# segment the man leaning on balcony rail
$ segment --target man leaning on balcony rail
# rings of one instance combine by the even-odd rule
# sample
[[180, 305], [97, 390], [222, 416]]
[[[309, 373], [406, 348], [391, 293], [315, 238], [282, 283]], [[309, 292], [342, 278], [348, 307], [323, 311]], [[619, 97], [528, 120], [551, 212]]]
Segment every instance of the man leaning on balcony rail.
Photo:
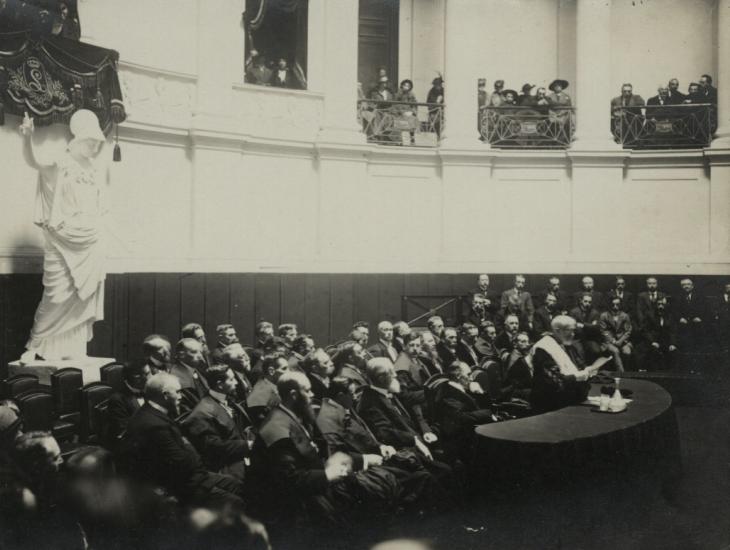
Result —
[[612, 99], [611, 104], [612, 119], [611, 123], [612, 133], [622, 135], [626, 133], [628, 121], [627, 117], [631, 114], [641, 116], [641, 109], [645, 104], [644, 98], [637, 94], [633, 94], [633, 86], [629, 83], [624, 83], [621, 89], [621, 95]]

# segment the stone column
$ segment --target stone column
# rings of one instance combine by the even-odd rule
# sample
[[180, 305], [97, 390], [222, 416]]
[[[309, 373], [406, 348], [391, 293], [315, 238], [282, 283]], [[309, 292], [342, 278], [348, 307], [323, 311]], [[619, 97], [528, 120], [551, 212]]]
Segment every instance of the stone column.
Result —
[[717, 28], [718, 36], [718, 69], [716, 83], [718, 90], [718, 127], [716, 133], [716, 138], [712, 143], [712, 148], [730, 148], [730, 22], [730, 0], [718, 0]]
[[573, 148], [583, 150], [615, 150], [620, 148], [614, 141], [610, 131], [610, 99], [619, 93], [611, 89], [610, 66], [611, 34], [610, 30], [611, 0], [577, 0], [576, 57], [576, 75], [574, 103], [576, 107], [576, 141]]
[[357, 83], [358, 47], [359, 3], [353, 0], [324, 0], [324, 24], [323, 28], [325, 59], [322, 78], [322, 90], [324, 94], [324, 109], [322, 127], [318, 139], [318, 143], [351, 144], [365, 144], [365, 136], [357, 126]]
[[474, 0], [447, 0], [445, 12], [445, 75], [445, 128], [442, 134], [442, 149], [483, 149], [488, 146], [480, 143], [477, 125], [478, 102], [477, 89], [478, 74], [475, 70], [481, 50], [475, 47], [480, 41], [478, 36], [473, 36], [471, 22], [479, 2]]

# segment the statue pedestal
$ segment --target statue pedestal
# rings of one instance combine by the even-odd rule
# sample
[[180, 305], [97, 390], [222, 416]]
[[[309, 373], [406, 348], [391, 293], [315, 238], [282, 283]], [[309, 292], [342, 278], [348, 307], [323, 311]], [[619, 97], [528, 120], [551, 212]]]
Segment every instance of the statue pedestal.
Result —
[[50, 377], [53, 372], [60, 369], [70, 367], [78, 368], [82, 370], [84, 384], [100, 381], [100, 367], [115, 361], [115, 358], [99, 357], [85, 357], [80, 359], [51, 361], [41, 360], [36, 360], [22, 363], [18, 360], [9, 363], [9, 376], [20, 374], [34, 374], [38, 376], [40, 384], [50, 385]]

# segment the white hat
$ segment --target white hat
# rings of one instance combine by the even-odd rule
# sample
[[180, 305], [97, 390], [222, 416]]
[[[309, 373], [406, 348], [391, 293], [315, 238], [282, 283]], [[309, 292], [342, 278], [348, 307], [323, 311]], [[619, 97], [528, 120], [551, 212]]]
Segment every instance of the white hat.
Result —
[[70, 129], [75, 139], [94, 139], [103, 143], [106, 139], [100, 127], [98, 119], [95, 113], [86, 109], [79, 109], [72, 116], [69, 123]]

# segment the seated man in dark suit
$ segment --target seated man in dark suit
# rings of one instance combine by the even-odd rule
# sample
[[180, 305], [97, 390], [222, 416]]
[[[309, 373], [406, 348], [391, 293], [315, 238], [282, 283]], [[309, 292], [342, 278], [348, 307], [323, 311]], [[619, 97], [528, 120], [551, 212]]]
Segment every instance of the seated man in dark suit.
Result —
[[[515, 276], [514, 287], [503, 292], [501, 296], [500, 309], [503, 312], [507, 310], [512, 298], [515, 299], [520, 313], [525, 317], [527, 326], [523, 330], [532, 330], [533, 317], [535, 309], [531, 295], [525, 288], [526, 279], [523, 275], [519, 274]], [[500, 323], [498, 320], [495, 324], [500, 328]]]
[[406, 388], [412, 391], [422, 389], [428, 379], [439, 371], [431, 371], [427, 365], [422, 359], [421, 355], [422, 351], [422, 340], [420, 335], [416, 333], [411, 333], [406, 339], [405, 346], [394, 365], [396, 375], [401, 384], [401, 388]]
[[119, 439], [126, 430], [130, 418], [144, 403], [144, 387], [151, 375], [150, 366], [146, 363], [142, 365], [125, 364], [122, 371], [124, 381], [122, 389], [114, 393], [108, 398], [105, 418], [103, 439], [105, 444], [111, 449], [115, 449]]
[[189, 338], [183, 338], [177, 344], [175, 348], [175, 361], [170, 370], [170, 374], [176, 376], [180, 381], [181, 387], [185, 390], [189, 390], [186, 395], [190, 396], [191, 402], [183, 402], [184, 408], [190, 408], [208, 393], [208, 388], [203, 376], [204, 371], [207, 365], [203, 355], [203, 348], [199, 341]]
[[292, 344], [291, 354], [288, 359], [289, 363], [289, 370], [294, 371], [303, 372], [300, 366], [301, 361], [312, 351], [315, 349], [314, 339], [308, 334], [299, 334]]
[[159, 371], [169, 372], [172, 357], [170, 341], [164, 336], [157, 334], [153, 334], [146, 337], [141, 345], [145, 363], [150, 367], [151, 374], [155, 374]]
[[657, 300], [661, 298], [667, 298], [666, 294], [658, 289], [658, 281], [656, 277], [651, 276], [646, 279], [646, 286], [647, 290], [638, 294], [636, 305], [636, 319], [639, 325], [641, 325], [646, 315], [650, 315], [653, 311]]
[[233, 372], [237, 382], [234, 399], [239, 404], [245, 403], [246, 399], [253, 389], [253, 385], [249, 378], [252, 368], [249, 355], [240, 343], [234, 343], [225, 347], [221, 354], [221, 359], [222, 363], [230, 367]]
[[472, 295], [471, 306], [471, 312], [469, 318], [470, 322], [476, 326], [481, 330], [486, 324], [494, 321], [494, 313], [487, 308], [487, 300], [481, 293], [476, 293]]
[[532, 386], [532, 370], [531, 366], [532, 359], [530, 355], [532, 345], [529, 336], [526, 332], [519, 332], [515, 339], [515, 346], [507, 360], [506, 367], [503, 373], [503, 391], [506, 395], [528, 400]]
[[315, 436], [315, 416], [311, 406], [312, 395], [310, 382], [303, 373], [290, 372], [281, 376], [277, 382], [277, 389], [282, 398], [280, 405], [274, 408], [261, 427], [254, 448], [253, 466], [257, 473], [250, 477], [255, 480], [261, 493], [261, 504], [278, 514], [281, 519], [292, 521], [306, 511], [310, 522], [346, 526], [353, 514], [371, 512], [378, 509], [365, 510], [363, 504], [371, 504], [387, 511], [395, 501], [397, 482], [392, 474], [384, 472], [382, 476], [369, 479], [367, 484], [359, 483], [354, 473], [367, 468], [382, 465], [381, 454], [347, 454], [337, 451], [323, 461]]
[[599, 323], [600, 319], [600, 312], [593, 308], [593, 297], [589, 294], [584, 294], [580, 299], [580, 304], [571, 310], [570, 315], [576, 322], [576, 336], [584, 351], [587, 359], [591, 361], [603, 353], [603, 337], [600, 331]]
[[479, 333], [479, 329], [474, 325], [470, 323], [463, 323], [459, 328], [460, 337], [456, 348], [458, 360], [464, 362], [471, 368], [476, 367], [480, 362], [480, 356], [475, 346]]
[[511, 352], [514, 348], [516, 337], [521, 328], [517, 315], [510, 314], [505, 319], [503, 331], [496, 337], [494, 344], [498, 352], [500, 362], [505, 363]]
[[570, 306], [568, 293], [560, 289], [560, 279], [556, 276], [554, 276], [549, 279], [547, 289], [541, 293], [540, 298], [541, 304], [545, 304], [548, 296], [553, 296], [555, 299], [555, 314], [565, 314]]
[[443, 319], [439, 316], [434, 316], [428, 317], [427, 322], [427, 326], [428, 330], [433, 336], [435, 343], [438, 344], [443, 337], [444, 329], [444, 324]]
[[242, 485], [237, 478], [208, 471], [194, 448], [184, 439], [180, 430], [172, 418], [178, 415], [181, 398], [181, 386], [178, 377], [165, 373], [158, 373], [148, 380], [144, 390], [146, 402], [131, 418], [123, 442], [123, 457], [130, 474], [141, 481], [161, 487], [185, 504], [202, 505], [221, 503], [241, 504]]
[[221, 324], [216, 327], [217, 343], [215, 348], [211, 352], [211, 363], [220, 364], [222, 363], [222, 353], [224, 348], [229, 345], [235, 343], [240, 343], [234, 326], [230, 324]]
[[668, 88], [665, 86], [659, 86], [657, 90], [657, 95], [649, 98], [646, 103], [647, 107], [646, 112], [647, 119], [664, 119], [673, 115], [673, 111], [670, 109], [661, 107], [671, 105]]
[[480, 364], [487, 360], [494, 361], [499, 361], [499, 352], [496, 346], [495, 342], [497, 338], [497, 330], [495, 324], [489, 323], [482, 329], [481, 333], [474, 346], [480, 356]]
[[281, 402], [276, 387], [276, 383], [281, 375], [289, 371], [289, 363], [283, 355], [279, 354], [273, 354], [269, 355], [265, 355], [262, 360], [263, 370], [263, 376], [257, 381], [247, 399], [246, 403], [249, 414], [255, 426], [258, 426], [268, 413]]
[[437, 342], [432, 332], [426, 331], [421, 333], [421, 351], [419, 355], [419, 358], [431, 375], [437, 372], [443, 372], [443, 366], [439, 357], [437, 346]]
[[633, 318], [636, 306], [633, 294], [625, 289], [626, 283], [623, 276], [617, 276], [614, 288], [610, 290], [608, 294], [609, 300], [617, 297], [622, 300], [621, 310], [627, 313]]
[[506, 318], [509, 316], [514, 316], [518, 318], [520, 330], [527, 331], [531, 331], [534, 323], [534, 311], [532, 312], [530, 317], [523, 311], [517, 296], [513, 295], [508, 298], [506, 307], [495, 315], [495, 324], [498, 330], [504, 330]]
[[338, 451], [347, 453], [364, 455], [371, 454], [380, 455], [383, 460], [382, 468], [392, 473], [398, 481], [403, 491], [399, 499], [404, 505], [415, 505], [420, 508], [444, 506], [444, 492], [435, 478], [425, 467], [423, 460], [414, 450], [397, 450], [391, 446], [380, 443], [362, 418], [356, 412], [353, 397], [355, 386], [350, 380], [335, 377], [332, 381], [332, 398], [325, 398], [317, 417], [316, 423], [326, 442], [330, 456]]
[[245, 460], [250, 454], [250, 443], [253, 439], [248, 436], [252, 423], [246, 412], [234, 399], [238, 382], [231, 368], [226, 365], [211, 365], [206, 372], [206, 379], [210, 388], [209, 395], [202, 398], [182, 424], [183, 431], [188, 437], [199, 453], [208, 470], [231, 475], [243, 481], [246, 469]]
[[378, 324], [377, 328], [379, 341], [368, 349], [372, 357], [384, 357], [388, 358], [393, 362], [397, 361], [398, 352], [393, 344], [394, 333], [392, 324], [387, 321], [383, 321]]
[[446, 372], [449, 382], [439, 385], [435, 405], [434, 416], [441, 428], [442, 445], [449, 456], [457, 457], [463, 460], [472, 456], [471, 449], [473, 442], [475, 426], [493, 421], [492, 410], [479, 406], [478, 397], [470, 394], [471, 376], [471, 369], [464, 362], [456, 361], [446, 367]]
[[334, 373], [335, 367], [331, 358], [321, 347], [309, 353], [300, 364], [310, 381], [313, 395], [313, 402], [318, 407], [322, 400], [329, 395], [329, 389], [331, 377]]
[[534, 332], [538, 338], [551, 331], [551, 323], [553, 318], [561, 313], [558, 308], [557, 298], [552, 294], [547, 294], [545, 297], [545, 302], [536, 311], [534, 317]]
[[183, 326], [181, 330], [181, 338], [184, 339], [188, 338], [196, 340], [201, 344], [201, 351], [205, 365], [206, 367], [210, 362], [210, 352], [205, 332], [201, 325], [193, 322], [194, 323], [189, 323]]
[[413, 331], [406, 321], [397, 321], [393, 326], [394, 335], [393, 340], [393, 345], [398, 353], [403, 352], [406, 337]]
[[454, 361], [458, 360], [457, 352], [458, 336], [456, 329], [449, 327], [444, 330], [442, 339], [438, 342], [437, 347], [438, 355], [442, 365], [449, 365]]
[[346, 378], [356, 385], [358, 389], [369, 384], [365, 371], [366, 362], [365, 361], [365, 351], [360, 343], [353, 341], [349, 341], [342, 344], [335, 357], [336, 372], [338, 376]]
[[533, 387], [530, 398], [534, 410], [539, 413], [579, 403], [586, 399], [590, 386], [588, 380], [598, 369], [592, 366], [581, 370], [572, 356], [572, 343], [575, 335], [576, 323], [572, 317], [564, 316], [556, 316], [552, 322], [552, 333], [544, 336], [535, 344], [532, 361], [533, 369]]
[[358, 408], [358, 412], [368, 425], [378, 440], [397, 449], [414, 446], [426, 457], [431, 459], [432, 455], [427, 445], [435, 443], [438, 439], [435, 434], [431, 432], [421, 433], [416, 425], [407, 409], [392, 391], [401, 389], [396, 377], [392, 363], [384, 358], [374, 358], [369, 361], [367, 367], [368, 377], [371, 381], [371, 385], [364, 388]]
[[582, 298], [583, 296], [588, 295], [592, 297], [592, 307], [599, 313], [605, 310], [606, 306], [603, 294], [595, 289], [594, 281], [592, 277], [588, 276], [584, 276], [581, 281], [582, 287], [578, 292], [574, 293], [573, 298], [574, 307], [580, 307]]
[[676, 366], [676, 355], [677, 347], [675, 322], [667, 309], [667, 299], [663, 297], [657, 300], [651, 313], [643, 315], [643, 320], [639, 328], [640, 338], [637, 348], [640, 369], [649, 371], [666, 370], [673, 370]]

